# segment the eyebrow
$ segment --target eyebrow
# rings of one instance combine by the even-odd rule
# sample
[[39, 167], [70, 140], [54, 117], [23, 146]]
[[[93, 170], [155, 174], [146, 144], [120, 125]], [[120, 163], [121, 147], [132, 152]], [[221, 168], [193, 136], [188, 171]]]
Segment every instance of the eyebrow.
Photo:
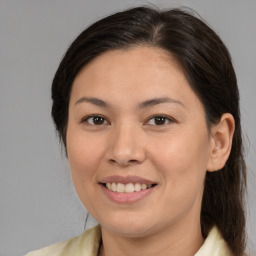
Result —
[[101, 107], [105, 107], [105, 108], [109, 106], [109, 104], [102, 100], [97, 98], [89, 97], [91, 98], [86, 97], [82, 97], [76, 101], [75, 104], [75, 105], [85, 102], [90, 103], [97, 106]]
[[[163, 103], [173, 103], [178, 104], [184, 107], [185, 107], [183, 103], [177, 100], [172, 99], [167, 97], [163, 97], [159, 98], [156, 98], [147, 100], [140, 103], [139, 103], [137, 108], [140, 109], [141, 109], [156, 105]], [[107, 108], [112, 106], [108, 103], [100, 99], [92, 97], [82, 97], [76, 101], [75, 104], [75, 105], [80, 104], [86, 102], [97, 106]]]
[[145, 101], [139, 104], [138, 107], [140, 109], [156, 105], [163, 103], [173, 103], [178, 104], [184, 107], [185, 107], [183, 103], [177, 100], [172, 99], [167, 97], [162, 97], [164, 98], [160, 98], [150, 99]]

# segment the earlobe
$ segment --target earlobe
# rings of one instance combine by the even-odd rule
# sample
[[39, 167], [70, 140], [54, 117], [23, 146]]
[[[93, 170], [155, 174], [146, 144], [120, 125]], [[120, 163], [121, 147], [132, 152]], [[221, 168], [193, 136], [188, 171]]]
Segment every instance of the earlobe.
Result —
[[211, 172], [220, 170], [224, 167], [227, 160], [230, 154], [231, 149], [232, 145], [232, 141], [235, 128], [235, 122], [233, 117], [230, 113], [227, 113], [223, 114], [218, 124], [212, 126], [211, 129], [211, 146], [209, 154], [209, 158], [207, 167], [207, 171]]

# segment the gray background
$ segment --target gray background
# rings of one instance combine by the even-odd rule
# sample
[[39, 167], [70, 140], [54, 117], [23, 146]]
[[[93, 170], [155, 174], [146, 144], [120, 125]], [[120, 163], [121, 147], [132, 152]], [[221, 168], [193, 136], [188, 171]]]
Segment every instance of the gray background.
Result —
[[[28, 251], [77, 235], [83, 231], [86, 212], [77, 198], [71, 181], [67, 162], [56, 137], [50, 115], [51, 106], [50, 95], [50, 89], [51, 81], [62, 56], [70, 43], [87, 25], [108, 14], [124, 8], [147, 3], [146, 1], [94, 0], [43, 0], [0, 0], [0, 180], [0, 256], [12, 256], [21, 255]], [[248, 248], [252, 255], [256, 254], [256, 223], [255, 219], [256, 211], [256, 173], [255, 169], [256, 163], [256, 140], [255, 136], [256, 126], [256, 105], [255, 101], [256, 91], [256, 0], [219, 0], [155, 1], [150, 2], [162, 7], [176, 7], [185, 5], [194, 9], [216, 30], [228, 47], [231, 53], [237, 74], [241, 95], [241, 101], [242, 123], [247, 143], [248, 183], [248, 229], [249, 243]], [[88, 225], [92, 225], [91, 219]]]

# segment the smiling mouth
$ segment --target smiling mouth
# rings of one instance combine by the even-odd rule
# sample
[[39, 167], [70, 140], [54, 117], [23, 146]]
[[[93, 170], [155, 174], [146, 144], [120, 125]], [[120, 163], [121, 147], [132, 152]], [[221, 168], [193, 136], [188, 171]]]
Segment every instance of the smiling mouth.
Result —
[[118, 193], [131, 193], [138, 192], [149, 189], [157, 185], [158, 184], [149, 184], [131, 183], [125, 184], [121, 183], [109, 182], [111, 183], [107, 182], [109, 183], [99, 183], [108, 189], [110, 191]]

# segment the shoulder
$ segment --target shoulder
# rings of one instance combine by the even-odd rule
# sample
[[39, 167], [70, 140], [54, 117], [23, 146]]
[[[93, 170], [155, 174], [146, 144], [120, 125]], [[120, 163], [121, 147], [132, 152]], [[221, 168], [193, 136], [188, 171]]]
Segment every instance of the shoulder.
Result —
[[99, 225], [87, 230], [82, 234], [81, 235], [62, 242], [57, 243], [41, 249], [34, 251], [30, 252], [24, 256], [60, 256], [73, 255], [73, 256], [77, 255], [92, 256], [97, 255], [98, 250], [101, 239], [101, 230]]

